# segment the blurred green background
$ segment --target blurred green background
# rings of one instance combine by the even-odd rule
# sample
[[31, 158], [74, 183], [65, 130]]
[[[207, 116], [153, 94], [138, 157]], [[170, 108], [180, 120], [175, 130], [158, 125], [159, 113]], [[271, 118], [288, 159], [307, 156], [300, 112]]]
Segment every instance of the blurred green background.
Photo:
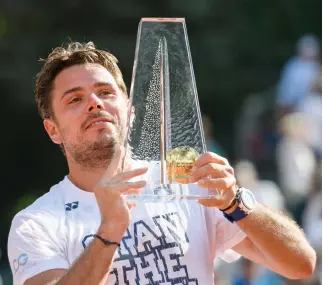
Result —
[[[244, 102], [252, 94], [273, 99], [272, 89], [278, 82], [282, 66], [295, 52], [295, 44], [299, 37], [307, 33], [314, 34], [321, 38], [321, 0], [277, 0], [267, 1], [245, 0], [236, 1], [214, 0], [198, 0], [131, 1], [127, 0], [109, 1], [60, 0], [54, 1], [24, 0], [0, 0], [0, 92], [2, 101], [1, 120], [1, 191], [0, 248], [3, 254], [1, 268], [7, 268], [6, 244], [11, 220], [16, 212], [30, 203], [37, 197], [48, 191], [51, 186], [60, 180], [67, 171], [65, 160], [59, 149], [49, 139], [43, 129], [42, 122], [37, 113], [34, 97], [35, 76], [41, 66], [37, 59], [46, 56], [53, 48], [71, 40], [76, 41], [92, 41], [100, 48], [109, 50], [118, 58], [127, 86], [130, 86], [138, 24], [141, 17], [184, 17], [186, 21], [201, 109], [213, 122], [212, 130], [217, 141], [232, 162], [239, 159], [235, 143], [235, 125]], [[265, 163], [259, 164], [265, 171], [260, 175], [275, 177]], [[5, 279], [11, 279], [3, 273]]]

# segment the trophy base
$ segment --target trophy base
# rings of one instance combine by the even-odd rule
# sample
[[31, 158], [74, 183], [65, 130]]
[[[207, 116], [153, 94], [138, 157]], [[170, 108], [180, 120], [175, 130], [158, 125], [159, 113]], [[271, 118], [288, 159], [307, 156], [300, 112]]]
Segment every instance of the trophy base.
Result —
[[200, 188], [195, 184], [166, 184], [162, 185], [157, 186], [159, 187], [146, 188], [138, 195], [123, 195], [127, 200], [131, 201], [153, 203], [164, 203], [174, 201], [189, 200], [212, 199], [219, 199], [221, 195], [217, 195], [213, 193], [211, 194], [208, 189], [204, 189]]

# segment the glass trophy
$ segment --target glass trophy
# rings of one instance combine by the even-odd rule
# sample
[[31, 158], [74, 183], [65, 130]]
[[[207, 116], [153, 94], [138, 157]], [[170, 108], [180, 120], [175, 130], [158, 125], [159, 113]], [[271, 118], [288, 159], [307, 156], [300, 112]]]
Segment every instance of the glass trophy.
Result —
[[139, 22], [130, 94], [130, 107], [128, 117], [127, 135], [125, 142], [125, 156], [123, 162], [123, 168], [126, 160], [131, 159], [134, 165], [144, 165], [149, 167], [147, 185], [139, 195], [127, 197], [131, 199], [150, 202], [155, 202], [186, 199], [207, 199], [217, 197], [217, 195], [211, 193], [209, 189], [203, 189], [194, 184], [190, 184], [188, 179], [195, 161], [206, 149], [200, 110], [185, 20], [181, 18], [144, 18]]

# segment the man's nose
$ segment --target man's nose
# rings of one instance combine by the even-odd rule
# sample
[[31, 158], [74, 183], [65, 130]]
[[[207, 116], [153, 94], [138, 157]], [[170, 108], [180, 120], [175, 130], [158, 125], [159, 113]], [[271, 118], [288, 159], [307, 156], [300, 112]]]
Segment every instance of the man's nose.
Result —
[[89, 98], [89, 101], [87, 107], [87, 111], [90, 112], [94, 112], [98, 110], [103, 110], [104, 108], [104, 104], [102, 100], [95, 94], [91, 94]]

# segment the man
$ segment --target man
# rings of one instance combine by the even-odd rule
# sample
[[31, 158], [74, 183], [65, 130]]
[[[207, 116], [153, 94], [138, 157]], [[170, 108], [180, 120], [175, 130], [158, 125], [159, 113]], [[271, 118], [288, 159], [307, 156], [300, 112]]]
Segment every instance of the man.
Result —
[[[138, 168], [129, 160], [127, 171], [119, 171], [125, 136], [128, 105], [125, 85], [115, 57], [105, 51], [97, 50], [93, 44], [70, 43], [67, 48], [56, 48], [45, 61], [45, 65], [37, 77], [36, 88], [36, 100], [47, 132], [53, 142], [60, 145], [65, 153], [70, 173], [46, 194], [14, 217], [9, 235], [8, 252], [15, 285], [74, 284], [80, 285], [115, 284], [213, 284], [213, 260], [217, 255], [228, 261], [235, 259], [240, 254], [285, 276], [294, 279], [304, 278], [313, 273], [316, 260], [315, 253], [306, 240], [301, 230], [289, 219], [254, 202], [251, 192], [237, 188], [232, 168], [225, 159], [213, 153], [202, 154], [196, 162], [189, 180], [202, 188], [223, 189], [222, 199], [166, 203], [144, 203], [136, 205], [122, 198], [124, 193], [137, 194], [146, 184], [147, 177], [153, 171], [149, 166]], [[241, 200], [242, 195], [246, 197], [244, 202], [249, 208], [245, 207]]]
[[296, 55], [290, 58], [284, 66], [282, 70], [281, 75], [277, 88], [277, 96], [276, 100], [278, 115], [280, 118], [289, 113], [297, 111], [301, 102], [308, 93], [312, 85], [318, 76], [320, 77], [321, 66], [319, 58], [319, 48], [320, 44], [318, 38], [311, 34], [304, 34], [298, 41], [296, 47]]

